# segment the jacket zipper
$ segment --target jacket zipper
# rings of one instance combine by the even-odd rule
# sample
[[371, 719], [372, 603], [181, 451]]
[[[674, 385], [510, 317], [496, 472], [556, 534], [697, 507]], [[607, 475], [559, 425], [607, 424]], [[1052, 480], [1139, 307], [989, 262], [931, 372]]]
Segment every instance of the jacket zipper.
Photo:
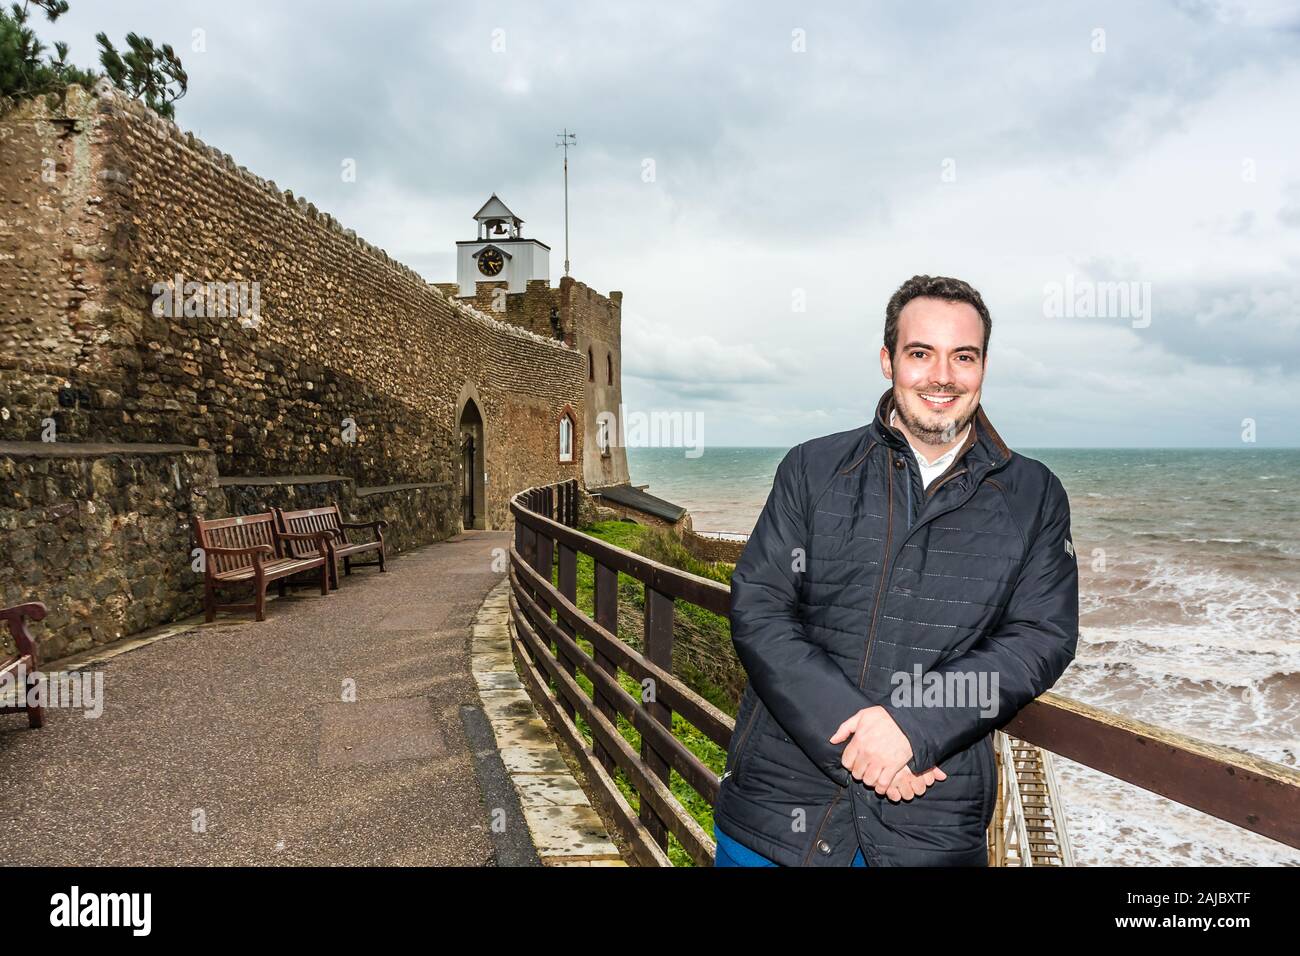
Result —
[[[881, 575], [873, 608], [867, 644], [864, 656], [864, 660], [858, 683], [860, 690], [864, 681], [877, 627], [879, 610], [885, 584], [891, 565], [891, 558], [893, 503], [893, 481], [892, 476], [888, 483], [887, 512], [887, 532], [884, 546], [885, 562], [882, 566]], [[906, 479], [910, 481], [910, 473]]]
[[907, 495], [907, 524], [909, 528], [913, 524], [912, 505], [913, 496], [912, 495], [911, 468], [906, 468], [905, 484]]
[[739, 742], [735, 749], [737, 757], [735, 766], [732, 769], [732, 775], [735, 776], [739, 773], [744, 756], [743, 749], [746, 740], [756, 721], [760, 708], [762, 704], [755, 693], [755, 705], [753, 710], [742, 731]]

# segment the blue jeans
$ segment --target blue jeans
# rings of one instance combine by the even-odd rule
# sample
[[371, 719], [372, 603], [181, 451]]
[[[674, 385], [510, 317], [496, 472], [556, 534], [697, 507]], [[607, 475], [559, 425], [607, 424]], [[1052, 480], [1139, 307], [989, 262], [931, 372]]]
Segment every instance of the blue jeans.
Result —
[[[714, 834], [717, 845], [714, 867], [729, 866], [776, 866], [779, 865], [736, 841], [721, 831], [715, 823]], [[856, 853], [851, 865], [855, 867], [867, 866], [860, 847]]]

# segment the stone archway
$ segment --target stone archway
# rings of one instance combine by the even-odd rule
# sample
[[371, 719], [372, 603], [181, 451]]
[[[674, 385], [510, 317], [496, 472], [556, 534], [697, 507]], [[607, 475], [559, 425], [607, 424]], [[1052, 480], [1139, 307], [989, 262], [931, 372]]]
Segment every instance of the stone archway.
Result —
[[[461, 517], [463, 529], [484, 529], [488, 528], [487, 519], [484, 418], [476, 394], [463, 395], [457, 422], [459, 491], [461, 498]], [[466, 385], [470, 392], [474, 391], [472, 386]]]

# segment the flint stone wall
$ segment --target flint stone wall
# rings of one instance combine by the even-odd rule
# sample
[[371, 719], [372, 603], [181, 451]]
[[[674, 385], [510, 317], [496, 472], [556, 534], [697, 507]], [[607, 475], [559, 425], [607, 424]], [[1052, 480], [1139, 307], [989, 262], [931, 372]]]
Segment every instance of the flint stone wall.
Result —
[[[48, 607], [47, 619], [33, 626], [44, 661], [55, 659], [193, 614], [202, 607], [201, 578], [191, 567], [193, 516], [216, 517], [226, 513], [225, 497], [219, 485], [212, 451], [177, 445], [88, 445], [0, 442], [0, 607], [40, 600]], [[0, 645], [7, 654], [15, 648], [6, 628]]]

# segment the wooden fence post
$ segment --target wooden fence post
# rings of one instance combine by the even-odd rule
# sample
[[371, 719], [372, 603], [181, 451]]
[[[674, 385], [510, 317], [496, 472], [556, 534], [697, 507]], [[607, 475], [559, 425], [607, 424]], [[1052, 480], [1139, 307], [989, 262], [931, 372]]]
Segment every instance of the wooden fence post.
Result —
[[[577, 552], [570, 546], [561, 542], [559, 546], [558, 575], [558, 591], [572, 603], [576, 604], [577, 580]], [[576, 664], [566, 656], [561, 656], [561, 666], [571, 675], [576, 676]], [[574, 707], [566, 698], [560, 697], [562, 707], [571, 720], [576, 716]], [[575, 635], [575, 630], [564, 618], [558, 618], [558, 626], [571, 637]]]
[[[594, 618], [596, 623], [616, 637], [618, 633], [618, 572], [594, 558]], [[595, 707], [617, 727], [617, 713], [613, 704], [597, 687], [594, 691]], [[596, 647], [594, 651], [594, 658], [598, 666], [617, 679], [618, 669], [615, 662]], [[598, 758], [607, 771], [613, 774], [616, 768], [615, 760], [600, 743], [596, 742], [594, 750]]]
[[[645, 588], [644, 653], [649, 661], [671, 673], [673, 668], [672, 661], [674, 602], [671, 596], [658, 591], [647, 584]], [[648, 768], [667, 785], [671, 782], [668, 758], [654, 749], [644, 734], [641, 741], [641, 755]], [[646, 801], [642, 799], [640, 818], [662, 848], [667, 848], [668, 830], [665, 823]], [[642, 696], [647, 710], [653, 719], [671, 731], [672, 725], [672, 711], [658, 700], [657, 687], [651, 686], [648, 701], [644, 690]]]

